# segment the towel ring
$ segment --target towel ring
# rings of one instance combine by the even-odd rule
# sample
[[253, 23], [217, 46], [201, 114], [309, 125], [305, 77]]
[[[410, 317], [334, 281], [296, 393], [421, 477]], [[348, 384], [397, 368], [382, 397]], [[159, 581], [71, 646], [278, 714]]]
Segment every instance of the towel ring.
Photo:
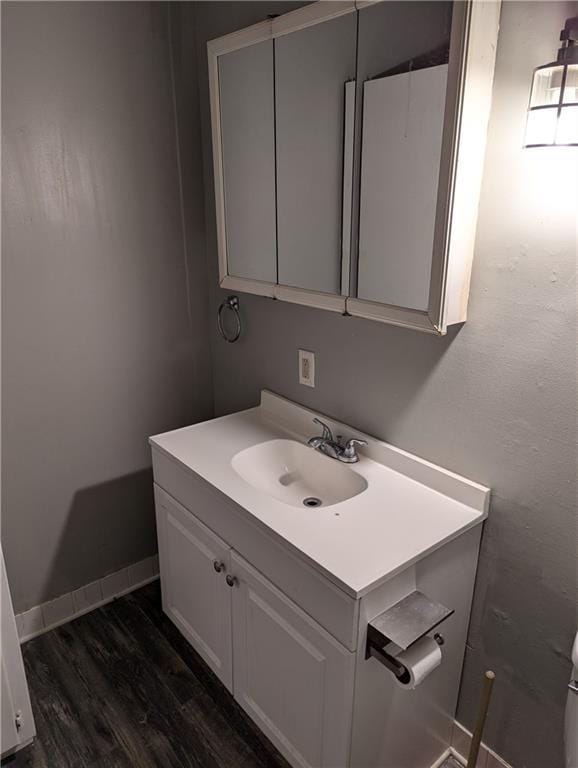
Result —
[[[241, 334], [241, 320], [239, 312], [239, 301], [238, 296], [231, 295], [224, 300], [219, 307], [217, 320], [219, 333], [226, 342], [233, 343], [237, 341]], [[234, 312], [236, 319], [236, 330], [232, 335], [228, 335], [223, 326], [223, 313], [226, 309], [231, 310]]]

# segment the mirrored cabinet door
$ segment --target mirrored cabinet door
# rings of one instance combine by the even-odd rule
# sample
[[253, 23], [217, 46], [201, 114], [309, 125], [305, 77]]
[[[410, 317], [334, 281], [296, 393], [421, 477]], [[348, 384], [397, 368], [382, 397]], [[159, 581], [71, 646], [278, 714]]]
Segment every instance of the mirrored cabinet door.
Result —
[[359, 0], [312, 3], [208, 43], [220, 282], [220, 286], [438, 334], [444, 334], [450, 325], [465, 322], [494, 69], [500, 0]]
[[447, 82], [451, 24], [451, 3], [437, 2], [392, 3], [369, 6], [360, 11], [358, 60], [362, 109], [357, 298], [422, 311], [428, 311]]
[[233, 276], [272, 283], [277, 282], [277, 248], [275, 194], [275, 143], [273, 61], [273, 40], [260, 42], [219, 56], [220, 115], [224, 188], [224, 208], [228, 273]]
[[358, 298], [424, 311], [428, 309], [444, 110], [447, 75], [447, 63], [409, 73], [398, 74], [365, 82], [363, 94], [363, 130], [360, 205], [358, 287]]
[[349, 146], [344, 146], [344, 133], [346, 105], [346, 84], [355, 78], [357, 21], [355, 12], [344, 15], [275, 38], [275, 80], [276, 126], [278, 251], [278, 282], [284, 285], [333, 294], [341, 294], [344, 163], [351, 176], [351, 166], [347, 159], [353, 152], [352, 133], [348, 135]]

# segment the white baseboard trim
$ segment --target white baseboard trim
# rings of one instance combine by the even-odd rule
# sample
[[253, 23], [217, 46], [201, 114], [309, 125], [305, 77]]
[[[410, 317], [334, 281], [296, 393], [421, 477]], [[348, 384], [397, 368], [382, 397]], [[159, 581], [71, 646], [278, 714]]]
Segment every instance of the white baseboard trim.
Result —
[[75, 590], [16, 615], [16, 622], [20, 644], [27, 641], [94, 610], [159, 578], [158, 554], [135, 563]]
[[[467, 761], [472, 735], [467, 729], [458, 722], [454, 721], [452, 732], [451, 752], [458, 762], [465, 766]], [[482, 742], [480, 748], [476, 768], [511, 768], [513, 767]]]
[[452, 754], [451, 748], [446, 749], [442, 755], [438, 758], [430, 768], [442, 768], [448, 757], [450, 757]]

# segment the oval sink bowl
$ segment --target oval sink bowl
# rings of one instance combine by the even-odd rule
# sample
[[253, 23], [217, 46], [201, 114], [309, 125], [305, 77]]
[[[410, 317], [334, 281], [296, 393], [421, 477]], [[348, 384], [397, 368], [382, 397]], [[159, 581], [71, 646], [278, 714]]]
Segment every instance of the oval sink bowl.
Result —
[[239, 476], [259, 491], [287, 504], [296, 507], [305, 508], [325, 507], [339, 503], [358, 495], [367, 488], [367, 481], [352, 469], [339, 461], [324, 456], [313, 449], [294, 440], [275, 439], [253, 446], [238, 453], [232, 458], [232, 466]]

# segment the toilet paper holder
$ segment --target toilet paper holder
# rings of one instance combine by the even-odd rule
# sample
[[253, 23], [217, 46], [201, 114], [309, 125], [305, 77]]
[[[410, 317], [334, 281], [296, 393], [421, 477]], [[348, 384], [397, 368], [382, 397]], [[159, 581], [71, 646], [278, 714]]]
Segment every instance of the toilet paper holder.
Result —
[[[386, 650], [387, 645], [393, 644], [404, 651], [437, 627], [454, 613], [454, 609], [449, 609], [442, 604], [432, 600], [419, 591], [415, 590], [400, 601], [368, 622], [365, 659], [374, 658], [387, 668], [403, 683], [409, 682], [410, 674], [404, 665], [393, 655]], [[440, 633], [435, 633], [434, 638], [439, 645], [443, 645], [444, 639]]]

